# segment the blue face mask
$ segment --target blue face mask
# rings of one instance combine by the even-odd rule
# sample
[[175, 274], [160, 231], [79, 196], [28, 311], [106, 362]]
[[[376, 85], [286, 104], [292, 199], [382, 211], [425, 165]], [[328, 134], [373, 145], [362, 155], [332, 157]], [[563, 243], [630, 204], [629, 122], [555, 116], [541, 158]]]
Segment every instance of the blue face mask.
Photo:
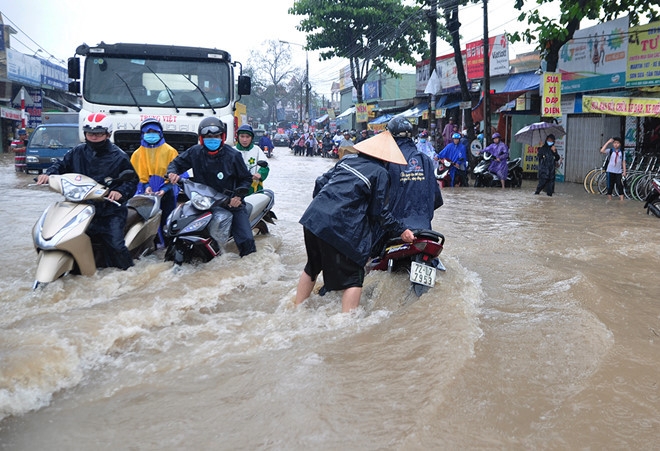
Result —
[[210, 150], [213, 151], [217, 150], [220, 146], [222, 142], [220, 138], [205, 138], [203, 142], [204, 142], [205, 147]]
[[549, 146], [553, 146], [554, 144], [554, 142], [552, 141], [547, 141], [547, 145]]
[[143, 136], [144, 141], [145, 141], [150, 144], [154, 144], [158, 142], [161, 138], [160, 134], [156, 133], [145, 133]]
[[425, 143], [426, 141], [426, 139], [424, 138], [420, 138], [420, 143]]

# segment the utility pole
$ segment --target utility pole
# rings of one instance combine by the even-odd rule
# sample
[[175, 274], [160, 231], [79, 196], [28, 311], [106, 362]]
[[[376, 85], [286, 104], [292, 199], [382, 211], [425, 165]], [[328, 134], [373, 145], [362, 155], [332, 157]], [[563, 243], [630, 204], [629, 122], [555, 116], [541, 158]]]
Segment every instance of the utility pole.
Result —
[[305, 78], [306, 100], [306, 115], [305, 120], [308, 121], [310, 120], [310, 94], [309, 71], [308, 52], [306, 48], [305, 50], [306, 56], [306, 67]]
[[490, 59], [488, 27], [488, 0], [483, 0], [484, 15], [483, 24], [484, 29], [483, 46], [484, 88], [484, 136], [487, 144], [491, 143], [491, 116], [490, 93]]
[[[429, 80], [436, 69], [437, 47], [437, 8], [438, 10], [437, 0], [431, 0], [431, 8], [429, 13], [430, 27], [430, 59]], [[435, 119], [436, 97], [435, 93], [432, 93], [430, 98], [429, 109], [428, 127], [431, 141], [435, 141]]]

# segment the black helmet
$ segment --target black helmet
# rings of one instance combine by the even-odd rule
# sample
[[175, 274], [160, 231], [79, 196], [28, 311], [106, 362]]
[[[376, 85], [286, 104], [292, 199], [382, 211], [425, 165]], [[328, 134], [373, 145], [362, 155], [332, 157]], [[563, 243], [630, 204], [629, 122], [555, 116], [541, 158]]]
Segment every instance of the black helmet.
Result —
[[407, 119], [403, 117], [394, 117], [388, 122], [387, 126], [387, 130], [395, 137], [410, 137], [413, 131], [413, 127], [411, 123]]
[[213, 135], [222, 134], [226, 134], [226, 126], [219, 118], [212, 116], [203, 119], [200, 123], [198, 127], [198, 132], [199, 136]]
[[238, 134], [242, 133], [246, 133], [251, 135], [254, 139], [254, 132], [252, 126], [248, 124], [243, 124], [237, 129], [236, 134], [238, 137]]
[[155, 118], [147, 118], [141, 123], [140, 127], [140, 131], [144, 131], [145, 127], [149, 125], [156, 126], [158, 127], [161, 132], [163, 131], [163, 127], [161, 123]]

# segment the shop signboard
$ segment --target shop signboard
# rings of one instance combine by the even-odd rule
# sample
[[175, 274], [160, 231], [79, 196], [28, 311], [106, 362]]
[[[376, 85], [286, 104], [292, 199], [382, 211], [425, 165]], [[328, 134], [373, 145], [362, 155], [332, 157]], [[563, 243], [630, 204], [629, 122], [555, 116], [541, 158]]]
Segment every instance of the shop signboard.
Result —
[[542, 111], [542, 116], [547, 117], [561, 117], [561, 73], [556, 73], [546, 72], [543, 76], [543, 88]]
[[68, 76], [67, 69], [54, 64], [45, 60], [40, 60], [41, 64], [41, 84], [61, 90], [66, 91], [68, 87]]
[[10, 80], [29, 85], [40, 86], [41, 82], [41, 64], [39, 59], [23, 54], [11, 48], [6, 48], [7, 58], [7, 78]]
[[[455, 92], [460, 91], [460, 85], [458, 80], [457, 69], [455, 61], [454, 53], [441, 56], [436, 59], [436, 68], [437, 74], [440, 80], [440, 91], [436, 94]], [[417, 95], [423, 95], [430, 78], [430, 60], [425, 60], [416, 63], [416, 89]], [[466, 64], [466, 51], [462, 52], [464, 67]], [[470, 82], [467, 87], [470, 88]]]
[[629, 46], [627, 41], [628, 23], [628, 16], [576, 31], [572, 40], [562, 46], [559, 53], [558, 70], [562, 75], [562, 93], [582, 92], [619, 87], [626, 85], [626, 64]]
[[626, 87], [633, 87], [657, 85], [660, 84], [660, 22], [654, 22], [646, 25], [630, 28], [628, 39], [628, 55], [626, 75]]
[[380, 80], [374, 80], [376, 81], [366, 82], [363, 86], [363, 99], [366, 101], [380, 98], [381, 94], [380, 93]]
[[[489, 38], [489, 71], [491, 76], [501, 75], [505, 75], [509, 73], [509, 63], [508, 42], [505, 34], [494, 36]], [[466, 44], [466, 63], [467, 78], [471, 80], [484, 78], [483, 57], [484, 48], [483, 39]]]
[[538, 150], [539, 146], [531, 146], [527, 144], [524, 144], [523, 155], [523, 162], [522, 164], [523, 172], [538, 173]]
[[588, 96], [583, 96], [582, 103], [582, 108], [584, 112], [591, 113], [598, 113], [625, 116], [652, 117], [660, 117], [660, 98], [645, 98], [623, 97], [610, 97]]
[[356, 109], [356, 118], [357, 122], [361, 123], [364, 122], [368, 122], [368, 115], [367, 104], [365, 103], [358, 103], [355, 105]]
[[15, 121], [21, 121], [21, 111], [15, 109], [3, 107], [1, 108], [0, 109], [0, 117], [4, 119], [7, 119]]

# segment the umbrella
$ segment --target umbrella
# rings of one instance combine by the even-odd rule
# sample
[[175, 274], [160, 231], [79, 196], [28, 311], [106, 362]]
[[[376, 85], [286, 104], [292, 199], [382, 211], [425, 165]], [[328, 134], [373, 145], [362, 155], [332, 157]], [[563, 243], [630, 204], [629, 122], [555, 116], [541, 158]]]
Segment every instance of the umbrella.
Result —
[[518, 142], [532, 146], [536, 146], [546, 139], [548, 135], [553, 134], [557, 138], [563, 137], [566, 133], [562, 126], [554, 123], [538, 122], [529, 125], [521, 129], [515, 134], [515, 138]]

